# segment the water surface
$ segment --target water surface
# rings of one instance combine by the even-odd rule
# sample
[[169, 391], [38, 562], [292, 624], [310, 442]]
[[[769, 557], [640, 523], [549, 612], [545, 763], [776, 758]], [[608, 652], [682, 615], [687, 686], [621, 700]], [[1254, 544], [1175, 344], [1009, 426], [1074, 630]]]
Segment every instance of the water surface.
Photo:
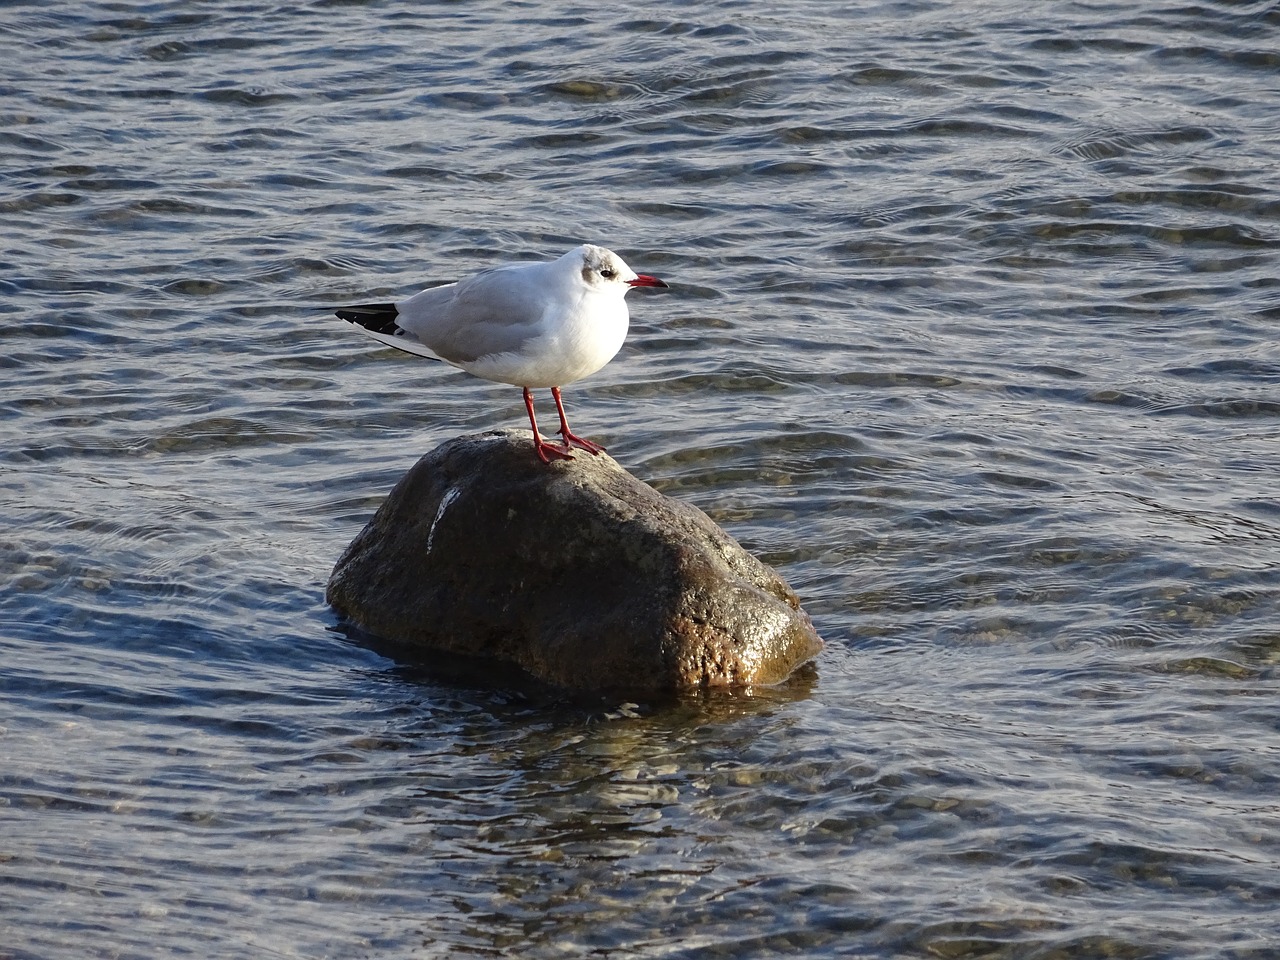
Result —
[[[1271, 3], [981, 3], [588, 5], [331, 3], [268, 8], [161, 2], [8, 6], [0, 32], [0, 365], [1, 951], [12, 958], [358, 956], [1271, 957], [1280, 937], [1280, 755], [1276, 703], [1280, 634], [1280, 175], [1280, 17]], [[440, 682], [347, 640], [322, 598], [331, 564], [415, 457], [455, 434], [521, 423], [520, 393], [381, 350], [327, 313], [334, 304], [393, 297], [509, 259], [554, 257], [581, 241], [600, 241], [673, 285], [668, 295], [632, 295], [632, 336], [614, 364], [566, 392], [573, 423], [646, 481], [705, 510], [795, 586], [829, 646], [788, 686], [672, 704], [579, 704]]]

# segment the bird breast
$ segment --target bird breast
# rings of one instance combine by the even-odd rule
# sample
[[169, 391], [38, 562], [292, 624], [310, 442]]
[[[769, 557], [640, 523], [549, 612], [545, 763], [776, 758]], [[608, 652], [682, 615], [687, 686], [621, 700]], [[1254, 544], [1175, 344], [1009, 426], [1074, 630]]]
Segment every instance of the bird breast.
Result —
[[588, 292], [581, 297], [568, 312], [558, 317], [544, 316], [536, 334], [514, 350], [490, 354], [457, 365], [468, 372], [486, 379], [529, 387], [562, 386], [588, 376], [605, 366], [620, 351], [628, 329], [629, 317], [625, 301], [620, 297], [594, 295]]

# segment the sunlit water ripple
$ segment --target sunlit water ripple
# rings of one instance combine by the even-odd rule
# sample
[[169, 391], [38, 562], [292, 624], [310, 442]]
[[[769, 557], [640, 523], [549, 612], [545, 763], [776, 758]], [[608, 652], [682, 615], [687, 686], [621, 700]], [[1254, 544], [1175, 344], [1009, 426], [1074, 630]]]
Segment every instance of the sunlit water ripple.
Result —
[[[1271, 3], [1132, 4], [884, 3], [846, 12], [824, 3], [603, 5], [336, 3], [260, 8], [166, 2], [8, 6], [0, 35], [0, 211], [1, 644], [0, 953], [7, 957], [568, 956], [1271, 957], [1280, 938], [1280, 756], [1276, 704], [1280, 633], [1280, 175], [1280, 15]], [[521, 423], [520, 393], [379, 350], [326, 312], [333, 304], [394, 296], [507, 259], [551, 257], [586, 239], [672, 281], [668, 295], [632, 295], [632, 336], [614, 364], [567, 391], [575, 426], [663, 491], [699, 505], [791, 581], [829, 646], [785, 688], [667, 704], [576, 704], [444, 683], [346, 640], [321, 595], [332, 562], [414, 458], [452, 435]]]

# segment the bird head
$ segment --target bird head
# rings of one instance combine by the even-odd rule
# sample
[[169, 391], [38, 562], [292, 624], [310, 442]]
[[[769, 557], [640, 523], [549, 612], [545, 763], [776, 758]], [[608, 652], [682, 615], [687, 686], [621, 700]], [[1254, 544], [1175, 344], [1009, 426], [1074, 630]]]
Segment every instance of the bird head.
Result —
[[637, 274], [616, 254], [605, 248], [590, 244], [583, 244], [569, 255], [579, 257], [582, 280], [590, 289], [602, 291], [615, 290], [622, 296], [632, 287], [652, 287], [667, 288], [667, 284], [656, 277]]

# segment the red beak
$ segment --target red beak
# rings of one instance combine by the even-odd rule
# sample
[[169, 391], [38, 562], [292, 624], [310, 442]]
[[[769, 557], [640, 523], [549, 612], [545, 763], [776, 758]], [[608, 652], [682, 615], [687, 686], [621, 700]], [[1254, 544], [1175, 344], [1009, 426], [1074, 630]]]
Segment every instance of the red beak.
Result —
[[647, 275], [639, 275], [634, 279], [626, 282], [632, 287], [646, 287], [667, 288], [668, 284], [661, 280], [655, 277]]

